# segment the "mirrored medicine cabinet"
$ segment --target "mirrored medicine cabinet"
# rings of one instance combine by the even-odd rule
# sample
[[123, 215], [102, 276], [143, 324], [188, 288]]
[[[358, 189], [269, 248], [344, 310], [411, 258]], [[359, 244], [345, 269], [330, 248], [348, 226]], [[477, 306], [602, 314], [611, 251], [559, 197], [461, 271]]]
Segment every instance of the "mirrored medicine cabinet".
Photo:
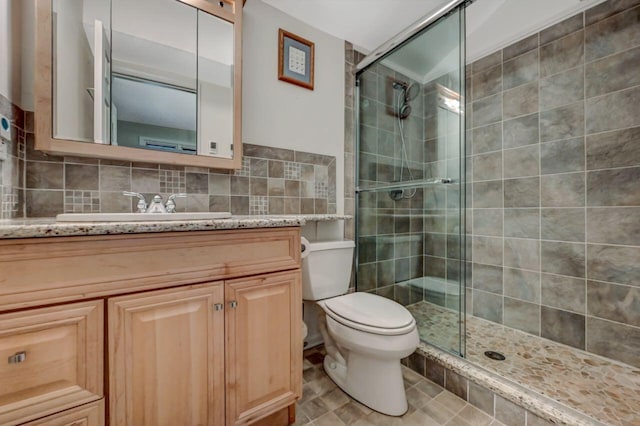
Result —
[[53, 154], [231, 169], [240, 167], [242, 154], [241, 133], [242, 0], [37, 0], [35, 148]]

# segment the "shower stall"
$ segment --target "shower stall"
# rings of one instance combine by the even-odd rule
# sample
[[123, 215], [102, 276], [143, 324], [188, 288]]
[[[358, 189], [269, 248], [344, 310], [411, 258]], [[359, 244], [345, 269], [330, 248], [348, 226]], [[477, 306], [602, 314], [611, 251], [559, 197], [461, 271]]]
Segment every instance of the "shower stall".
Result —
[[500, 403], [523, 419], [542, 417], [556, 424], [639, 424], [640, 352], [640, 269], [639, 180], [640, 172], [640, 82], [637, 71], [640, 58], [640, 5], [637, 1], [595, 0], [556, 2], [549, 0], [547, 9], [531, 2], [451, 1], [363, 59], [356, 69], [357, 163], [356, 190], [357, 290], [376, 293], [402, 304], [414, 315], [423, 344], [405, 364], [469, 401], [486, 401], [483, 411], [497, 416]]
[[356, 189], [357, 227], [357, 290], [371, 292], [395, 300], [408, 308], [416, 319], [421, 340], [461, 356], [465, 353], [465, 189], [465, 17], [464, 2], [456, 1], [449, 4], [405, 35], [403, 40], [380, 51], [378, 56], [360, 63], [356, 74], [357, 112], [357, 185]]

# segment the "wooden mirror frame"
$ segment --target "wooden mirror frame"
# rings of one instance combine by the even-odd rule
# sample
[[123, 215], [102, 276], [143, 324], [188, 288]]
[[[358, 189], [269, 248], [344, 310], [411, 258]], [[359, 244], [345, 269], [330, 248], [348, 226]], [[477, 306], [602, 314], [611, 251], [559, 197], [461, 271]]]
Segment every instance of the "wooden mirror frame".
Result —
[[183, 154], [61, 139], [53, 137], [53, 98], [52, 13], [52, 0], [36, 0], [36, 47], [34, 92], [35, 90], [35, 149], [50, 154], [121, 160], [137, 162], [168, 164], [223, 169], [240, 169], [242, 164], [242, 11], [244, 1], [223, 0], [219, 3], [205, 0], [178, 0], [184, 3], [231, 23], [234, 27], [234, 88], [233, 159], [222, 158], [199, 155]]

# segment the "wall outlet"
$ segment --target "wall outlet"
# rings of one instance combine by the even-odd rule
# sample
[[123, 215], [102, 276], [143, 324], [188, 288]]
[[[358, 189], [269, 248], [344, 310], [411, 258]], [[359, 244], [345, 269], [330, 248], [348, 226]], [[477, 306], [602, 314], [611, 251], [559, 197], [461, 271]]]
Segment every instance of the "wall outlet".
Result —
[[8, 145], [6, 142], [2, 141], [0, 141], [0, 161], [6, 161], [8, 157]]
[[8, 118], [3, 115], [0, 115], [0, 138], [10, 142], [11, 140], [11, 123]]

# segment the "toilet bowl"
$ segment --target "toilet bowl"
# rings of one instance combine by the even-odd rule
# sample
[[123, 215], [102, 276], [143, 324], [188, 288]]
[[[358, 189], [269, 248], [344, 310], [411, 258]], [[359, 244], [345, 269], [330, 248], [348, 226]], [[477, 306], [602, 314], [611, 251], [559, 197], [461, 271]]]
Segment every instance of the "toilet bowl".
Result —
[[303, 299], [316, 301], [319, 308], [319, 327], [322, 334], [327, 354], [324, 360], [324, 368], [329, 377], [347, 394], [372, 409], [388, 415], [401, 416], [408, 409], [401, 368], [400, 360], [414, 352], [418, 345], [419, 339], [415, 320], [406, 308], [391, 300], [368, 293], [359, 293], [344, 294], [348, 291], [354, 245], [352, 241], [341, 241], [313, 243], [303, 240]]

